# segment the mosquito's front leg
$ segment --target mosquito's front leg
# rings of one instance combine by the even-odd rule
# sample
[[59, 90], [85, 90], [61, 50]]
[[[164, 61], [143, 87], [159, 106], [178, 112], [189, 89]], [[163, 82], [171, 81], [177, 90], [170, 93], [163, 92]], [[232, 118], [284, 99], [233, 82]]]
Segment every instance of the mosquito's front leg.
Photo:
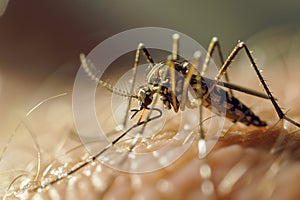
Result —
[[[222, 66], [224, 63], [224, 59], [221, 48], [220, 43], [217, 37], [213, 37], [209, 44], [207, 51], [207, 53], [203, 67], [201, 72], [201, 76], [205, 76], [205, 73], [207, 70], [212, 57], [215, 49], [217, 49], [219, 57]], [[226, 72], [225, 77], [226, 82], [229, 82], [229, 77], [227, 73]], [[232, 96], [233, 96], [233, 94], [232, 89], [229, 89], [229, 95]], [[219, 67], [218, 69], [220, 69]]]
[[[149, 64], [154, 65], [154, 61], [146, 47], [145, 48], [144, 44], [140, 43], [137, 48], [134, 61], [133, 70], [133, 76], [132, 85], [130, 90], [130, 94], [133, 94], [134, 92], [135, 85], [137, 73], [137, 68], [139, 65], [140, 55], [142, 50], [143, 55], [146, 57], [148, 63], [151, 63]], [[127, 123], [128, 113], [129, 115], [128, 110], [129, 110], [131, 106], [132, 98], [129, 98], [127, 109], [127, 111], [124, 118], [123, 125], [125, 127]]]

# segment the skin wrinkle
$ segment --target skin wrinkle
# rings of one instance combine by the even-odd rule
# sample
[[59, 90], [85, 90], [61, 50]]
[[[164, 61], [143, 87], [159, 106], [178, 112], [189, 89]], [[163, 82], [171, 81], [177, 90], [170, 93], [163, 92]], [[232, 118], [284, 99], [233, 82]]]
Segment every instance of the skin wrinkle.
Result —
[[[291, 153], [281, 154], [281, 151], [272, 155], [270, 151], [274, 145], [285, 148], [299, 139], [299, 134], [291, 134], [287, 131], [282, 129], [282, 125], [280, 122], [274, 129], [267, 131], [251, 127], [246, 127], [235, 125], [221, 138], [207, 158], [208, 163], [212, 169], [212, 180], [217, 190], [220, 183], [232, 168], [244, 158], [248, 160], [245, 164], [246, 170], [240, 179], [234, 184], [232, 189], [227, 195], [223, 196], [217, 191], [217, 199], [297, 199], [300, 193], [296, 183], [300, 179], [298, 146], [296, 143]], [[88, 165], [69, 177], [61, 181], [38, 193], [30, 193], [28, 197], [40, 196], [44, 199], [51, 199], [49, 190], [55, 190], [62, 200], [73, 197], [80, 199], [84, 198], [89, 199], [137, 199], [143, 196], [146, 199], [180, 199], [187, 198], [194, 199], [199, 198], [199, 194], [201, 179], [199, 173], [199, 165], [204, 162], [198, 159], [197, 146], [195, 142], [181, 158], [172, 165], [168, 167], [156, 172], [137, 175], [141, 180], [141, 186], [137, 187], [132, 187], [132, 175], [125, 173], [118, 173], [111, 185], [105, 192], [92, 184], [91, 178], [94, 173], [102, 180], [109, 180], [110, 175], [115, 172], [109, 168], [102, 165], [97, 161], [92, 165]], [[261, 105], [258, 108], [254, 106], [255, 110], [258, 110], [258, 115], [265, 119], [269, 124], [274, 124], [277, 118], [273, 117], [270, 121], [265, 116], [274, 115], [269, 112], [265, 112]], [[170, 187], [176, 189], [170, 189], [171, 193], [166, 193], [156, 188], [160, 179], [170, 183]], [[287, 101], [282, 95], [276, 93], [276, 97], [281, 97], [279, 103], [283, 105], [288, 101], [287, 105], [297, 105], [297, 97]], [[294, 119], [299, 121], [299, 107], [292, 107], [290, 116]], [[297, 91], [297, 84], [293, 83], [292, 77], [286, 84], [286, 88], [291, 88]], [[278, 162], [278, 168], [274, 173], [266, 177], [271, 167], [275, 162]], [[278, 135], [283, 136], [283, 142], [278, 144], [275, 142]], [[102, 171], [96, 173], [96, 169], [101, 165]], [[265, 189], [257, 190], [261, 185], [265, 185]], [[90, 171], [92, 175], [88, 175], [86, 171]], [[299, 71], [295, 71], [295, 75], [299, 74]], [[271, 76], [278, 77], [275, 73]], [[69, 181], [75, 181], [72, 185]], [[274, 89], [271, 84], [271, 90]]]

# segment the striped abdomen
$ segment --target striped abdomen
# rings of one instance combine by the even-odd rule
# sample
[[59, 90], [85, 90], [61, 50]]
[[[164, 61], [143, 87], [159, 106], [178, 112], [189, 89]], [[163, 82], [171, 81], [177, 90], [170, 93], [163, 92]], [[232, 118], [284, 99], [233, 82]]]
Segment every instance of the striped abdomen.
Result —
[[[225, 116], [234, 122], [240, 122], [246, 125], [263, 126], [268, 125], [263, 121], [251, 111], [251, 109], [234, 97], [229, 95], [227, 91], [217, 86], [215, 86], [213, 90], [208, 95], [208, 89], [212, 84], [207, 82], [203, 79], [201, 79], [201, 87], [203, 97], [207, 96], [207, 98], [203, 100], [203, 105], [208, 108], [213, 112], [219, 115]], [[197, 87], [197, 75], [193, 75], [190, 82], [191, 86], [196, 94], [200, 94], [199, 87]], [[200, 96], [196, 96], [196, 98], [200, 98]]]

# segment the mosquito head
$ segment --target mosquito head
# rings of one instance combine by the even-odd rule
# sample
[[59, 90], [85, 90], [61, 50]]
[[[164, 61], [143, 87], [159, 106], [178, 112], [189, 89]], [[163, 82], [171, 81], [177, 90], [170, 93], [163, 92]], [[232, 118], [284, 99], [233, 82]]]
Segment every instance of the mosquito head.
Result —
[[139, 88], [137, 94], [138, 104], [140, 108], [140, 110], [144, 108], [148, 109], [148, 105], [150, 105], [152, 103], [153, 97], [154, 92], [153, 92], [149, 86], [143, 86]]
[[137, 124], [139, 124], [141, 121], [144, 114], [145, 110], [149, 109], [148, 105], [149, 105], [152, 103], [154, 91], [152, 90], [151, 89], [148, 85], [145, 85], [141, 87], [137, 90], [137, 95], [130, 96], [133, 98], [136, 98], [138, 101], [139, 108], [137, 109], [133, 109], [130, 111], [134, 112], [132, 116], [129, 118], [132, 119], [138, 112], [142, 111], [141, 117], [139, 119]]

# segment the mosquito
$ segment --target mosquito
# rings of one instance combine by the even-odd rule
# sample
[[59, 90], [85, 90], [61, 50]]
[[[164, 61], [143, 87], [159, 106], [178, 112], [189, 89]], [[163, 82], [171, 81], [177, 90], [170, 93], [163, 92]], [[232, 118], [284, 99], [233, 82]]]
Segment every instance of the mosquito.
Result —
[[[129, 93], [122, 91], [110, 84], [96, 77], [95, 69], [95, 65], [82, 54], [80, 58], [84, 69], [89, 77], [101, 86], [118, 95], [129, 97], [128, 105], [127, 109], [134, 113], [130, 116], [130, 120], [141, 111], [141, 114], [136, 124], [140, 125], [147, 110], [150, 111], [147, 118], [143, 122], [147, 121], [153, 109], [153, 105], [157, 103], [157, 96], [162, 102], [165, 109], [175, 111], [173, 112], [183, 111], [186, 107], [199, 109], [199, 127], [198, 131], [201, 141], [198, 146], [204, 141], [205, 137], [202, 127], [202, 105], [218, 115], [224, 116], [234, 123], [239, 122], [248, 126], [250, 125], [258, 127], [266, 127], [267, 123], [264, 121], [249, 108], [237, 98], [234, 95], [232, 90], [242, 92], [247, 94], [265, 99], [270, 100], [279, 118], [284, 119], [296, 126], [300, 128], [300, 124], [292, 119], [286, 116], [279, 106], [263, 78], [247, 46], [244, 42], [239, 41], [225, 61], [224, 59], [219, 41], [216, 36], [210, 42], [204, 63], [200, 72], [196, 68], [200, 58], [199, 52], [195, 52], [193, 63], [179, 56], [178, 53], [180, 35], [175, 33], [173, 36], [173, 41], [172, 54], [162, 61], [155, 62], [150, 53], [144, 44], [140, 43], [137, 48], [133, 66], [133, 75], [132, 86]], [[266, 93], [259, 92], [230, 83], [227, 71], [238, 54], [243, 49]], [[147, 82], [135, 91], [134, 86], [137, 75], [137, 69], [139, 65], [141, 55], [144, 55], [149, 65], [150, 70], [147, 76]], [[212, 57], [217, 49], [222, 66], [218, 70], [218, 72], [214, 79], [209, 79], [204, 76], [207, 70]], [[138, 108], [131, 109], [132, 99], [136, 99], [138, 103]], [[125, 127], [129, 113], [127, 110], [123, 123], [123, 127]], [[187, 97], [189, 92], [193, 93], [193, 102]], [[220, 81], [224, 75], [226, 82]], [[143, 123], [143, 130], [146, 125], [148, 123]], [[225, 91], [224, 87], [229, 89]], [[191, 92], [189, 86], [193, 91]]]
[[[139, 65], [139, 61], [141, 53], [144, 55], [151, 69], [147, 76], [147, 83], [139, 88], [135, 95], [129, 95], [116, 90], [113, 86], [92, 76], [88, 65], [83, 65], [88, 75], [98, 82], [98, 84], [113, 92], [118, 95], [126, 96], [130, 97], [129, 104], [129, 108], [131, 103], [131, 99], [137, 99], [139, 107], [136, 109], [131, 109], [135, 113], [130, 117], [133, 118], [138, 112], [142, 113], [137, 123], [138, 125], [146, 110], [150, 110], [149, 106], [153, 103], [153, 95], [158, 94], [166, 109], [171, 109], [175, 112], [186, 109], [185, 107], [193, 108], [201, 106], [191, 102], [186, 98], [189, 85], [194, 91], [194, 98], [200, 101], [202, 105], [218, 115], [223, 115], [234, 123], [239, 122], [248, 126], [251, 125], [258, 127], [263, 127], [268, 126], [266, 122], [260, 119], [253, 111], [234, 96], [232, 90], [234, 90], [258, 97], [270, 100], [279, 118], [286, 120], [298, 127], [300, 127], [299, 123], [286, 116], [274, 98], [253, 58], [249, 49], [244, 42], [239, 41], [226, 60], [224, 60], [220, 45], [218, 38], [214, 37], [209, 44], [208, 50], [204, 64], [200, 73], [196, 70], [195, 65], [188, 61], [178, 55], [178, 48], [179, 34], [173, 34], [173, 44], [172, 55], [165, 59], [156, 63], [153, 59], [148, 50], [142, 43], [139, 44], [136, 53], [133, 68], [133, 86], [136, 77], [136, 69]], [[235, 58], [243, 48], [256, 74], [266, 93], [266, 94], [236, 85], [229, 83], [229, 79], [226, 72]], [[222, 64], [214, 80], [204, 77], [215, 49], [217, 49]], [[184, 84], [178, 85], [179, 79], [176, 78], [175, 71], [184, 78]], [[220, 80], [225, 75], [226, 83]], [[81, 61], [84, 62], [85, 57], [82, 54]], [[199, 59], [196, 51], [195, 56], [195, 60]], [[229, 88], [229, 91], [224, 90], [222, 87]], [[222, 93], [225, 94], [223, 98], [219, 95]], [[135, 92], [132, 86], [131, 94]], [[218, 98], [210, 98], [213, 96]]]
[[[136, 50], [133, 68], [133, 77], [131, 91], [128, 93], [123, 92], [96, 77], [92, 71], [96, 69], [91, 69], [90, 62], [81, 54], [81, 60], [86, 73], [101, 86], [118, 95], [129, 97], [128, 107], [124, 121], [123, 126], [126, 124], [128, 116], [129, 110], [133, 113], [130, 118], [131, 119], [141, 112], [140, 116], [136, 124], [145, 127], [149, 119], [150, 114], [153, 110], [158, 98], [163, 104], [165, 109], [174, 111], [175, 112], [182, 111], [186, 108], [199, 108], [199, 122], [198, 131], [196, 131], [199, 135], [198, 147], [199, 151], [199, 156], [205, 159], [206, 149], [205, 135], [202, 126], [203, 121], [202, 110], [203, 105], [217, 115], [224, 116], [234, 123], [239, 122], [248, 126], [263, 127], [269, 125], [257, 115], [247, 106], [234, 96], [233, 90], [241, 92], [264, 99], [270, 100], [280, 120], [283, 119], [300, 128], [300, 124], [287, 116], [278, 105], [277, 100], [272, 94], [265, 81], [251, 54], [250, 50], [244, 42], [239, 41], [225, 61], [224, 59], [219, 40], [215, 36], [210, 42], [205, 60], [201, 72], [197, 71], [197, 66], [199, 62], [200, 56], [199, 52], [195, 52], [193, 63], [179, 56], [178, 54], [179, 44], [179, 34], [173, 34], [173, 43], [172, 54], [165, 59], [158, 62], [155, 62], [150, 53], [144, 44], [140, 43]], [[227, 71], [236, 57], [243, 49], [266, 93], [259, 92], [230, 83]], [[144, 55], [149, 65], [150, 70], [147, 76], [147, 82], [135, 91], [134, 85], [140, 60], [142, 54]], [[215, 51], [217, 49], [221, 63], [217, 74], [214, 79], [210, 79], [204, 76]], [[203, 180], [210, 184], [210, 188], [214, 187], [212, 181], [210, 180], [211, 174], [201, 174]], [[136, 99], [138, 103], [138, 108], [131, 109], [132, 99]], [[194, 101], [191, 101], [188, 97], [189, 93], [193, 93]], [[132, 151], [137, 142], [133, 142], [128, 151]], [[210, 168], [206, 161], [200, 168]], [[142, 120], [147, 110], [150, 112], [144, 121]], [[205, 192], [209, 195], [213, 194], [214, 189]], [[220, 80], [225, 76], [225, 82]], [[118, 143], [119, 137], [117, 142], [113, 141], [112, 144]], [[99, 152], [98, 156], [104, 152]]]

